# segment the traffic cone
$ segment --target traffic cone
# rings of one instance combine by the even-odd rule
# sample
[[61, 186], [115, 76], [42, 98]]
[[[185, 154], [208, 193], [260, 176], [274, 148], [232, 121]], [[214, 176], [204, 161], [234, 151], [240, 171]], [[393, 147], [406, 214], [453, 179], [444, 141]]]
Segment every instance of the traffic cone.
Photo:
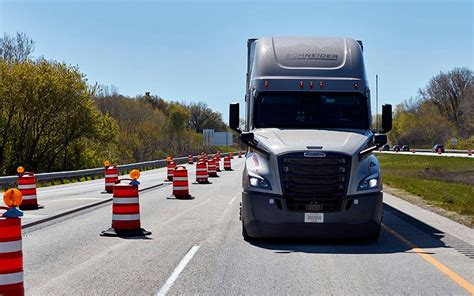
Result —
[[[139, 200], [139, 183], [137, 180], [139, 176], [139, 170], [132, 170], [131, 175], [132, 179], [119, 179], [117, 184], [113, 188], [112, 224], [112, 227], [107, 230], [102, 231], [101, 236], [117, 236], [121, 237], [140, 236], [150, 235], [150, 232], [141, 228]], [[123, 181], [130, 181], [128, 184], [124, 183], [120, 183]]]
[[194, 162], [193, 161], [193, 157], [194, 156], [190, 155], [188, 157], [188, 164], [193, 164]]
[[442, 149], [440, 148], [439, 147], [437, 153], [438, 151], [438, 155], [441, 155], [442, 153]]
[[229, 154], [230, 159], [234, 159], [234, 154], [235, 153], [231, 152]]
[[171, 181], [173, 180], [174, 170], [177, 164], [173, 161], [169, 161], [167, 167], [167, 181]]
[[188, 179], [188, 175], [186, 167], [182, 166], [177, 166], [175, 169], [174, 173], [173, 182], [173, 194], [176, 198], [181, 199], [188, 199], [192, 198], [189, 192]]
[[214, 159], [216, 167], [216, 171], [218, 172], [221, 172], [220, 165], [220, 161], [219, 156], [216, 156], [212, 159]]
[[196, 183], [203, 184], [210, 184], [209, 180], [208, 179], [207, 163], [203, 161], [200, 161], [196, 163]]
[[472, 150], [470, 149], [469, 148], [467, 152], [468, 156], [472, 156]]
[[415, 148], [412, 148], [412, 153], [415, 153], [416, 152]]
[[105, 160], [104, 164], [105, 170], [105, 190], [108, 194], [113, 192], [113, 187], [118, 179], [119, 173], [117, 166], [111, 166], [109, 162]]
[[218, 177], [216, 166], [216, 163], [214, 159], [212, 157], [208, 162], [208, 173], [209, 177]]
[[22, 241], [21, 221], [20, 217], [24, 214], [22, 212], [17, 210], [16, 207], [20, 205], [22, 201], [22, 195], [20, 191], [16, 189], [10, 189], [5, 192], [4, 200], [8, 207], [0, 207], [0, 209], [8, 210], [0, 216], [0, 295], [24, 295], [24, 287]]
[[240, 150], [238, 153], [238, 158], [242, 158], [242, 154]]
[[20, 206], [20, 210], [34, 210], [39, 209], [44, 207], [39, 205], [37, 200], [36, 179], [34, 173], [30, 172], [25, 172], [23, 167], [19, 166], [17, 170], [18, 176], [18, 188], [22, 195], [22, 202]]
[[227, 157], [224, 157], [224, 170], [228, 171], [232, 171], [231, 164], [231, 158], [229, 156], [225, 156]]

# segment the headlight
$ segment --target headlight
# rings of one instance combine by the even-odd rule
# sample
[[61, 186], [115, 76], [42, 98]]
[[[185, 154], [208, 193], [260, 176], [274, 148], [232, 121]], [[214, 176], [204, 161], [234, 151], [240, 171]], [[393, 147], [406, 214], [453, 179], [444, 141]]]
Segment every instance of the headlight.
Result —
[[358, 191], [374, 189], [378, 187], [379, 183], [379, 174], [377, 173], [378, 174], [374, 174], [367, 177], [360, 182], [358, 187]]
[[248, 173], [249, 181], [250, 186], [253, 187], [262, 189], [271, 190], [271, 185], [268, 180], [267, 181], [264, 177], [260, 176], [253, 172], [249, 171]]

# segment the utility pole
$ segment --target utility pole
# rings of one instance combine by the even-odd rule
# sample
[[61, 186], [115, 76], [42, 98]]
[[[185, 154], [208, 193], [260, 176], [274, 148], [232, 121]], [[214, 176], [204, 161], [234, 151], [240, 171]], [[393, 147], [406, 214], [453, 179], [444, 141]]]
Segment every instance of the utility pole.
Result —
[[378, 112], [378, 74], [376, 74], [376, 130], [378, 133], [378, 127], [379, 129], [378, 122], [378, 117], [379, 119]]

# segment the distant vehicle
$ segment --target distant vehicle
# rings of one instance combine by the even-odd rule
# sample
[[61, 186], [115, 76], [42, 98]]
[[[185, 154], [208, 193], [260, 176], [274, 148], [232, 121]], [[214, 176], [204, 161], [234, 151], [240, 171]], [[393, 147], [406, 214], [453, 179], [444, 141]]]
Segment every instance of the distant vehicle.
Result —
[[400, 151], [400, 146], [398, 145], [394, 145], [392, 149], [393, 151], [398, 152]]
[[432, 149], [432, 152], [437, 153], [440, 148], [442, 153], [444, 153], [445, 152], [444, 145], [442, 144], [435, 144]]
[[390, 151], [390, 147], [389, 144], [386, 144], [382, 146], [381, 151]]
[[410, 146], [408, 145], [403, 145], [401, 149], [402, 151], [406, 152], [410, 151]]
[[[371, 115], [370, 100], [362, 50], [362, 42], [347, 38], [285, 37], [264, 37], [248, 40], [248, 55], [246, 87], [246, 124], [242, 132], [239, 128], [239, 103], [232, 103], [230, 107], [229, 126], [240, 133], [240, 140], [253, 149], [247, 158], [243, 174], [243, 188], [241, 208], [242, 234], [246, 240], [253, 238], [292, 237], [321, 238], [363, 238], [376, 240], [380, 232], [383, 206], [379, 163], [373, 152], [387, 143], [386, 135], [370, 131]], [[383, 133], [389, 132], [392, 124], [391, 105], [383, 105], [382, 110], [382, 121]], [[366, 174], [369, 166], [371, 174]]]

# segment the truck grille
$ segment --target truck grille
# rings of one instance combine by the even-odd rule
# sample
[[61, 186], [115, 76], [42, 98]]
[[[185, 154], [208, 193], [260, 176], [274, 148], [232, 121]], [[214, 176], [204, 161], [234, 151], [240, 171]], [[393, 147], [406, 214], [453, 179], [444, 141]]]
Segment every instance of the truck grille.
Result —
[[286, 197], [288, 209], [302, 211], [335, 211], [340, 210], [342, 199], [346, 194], [350, 175], [351, 158], [347, 155], [326, 152], [326, 157], [322, 158], [317, 158], [305, 157], [302, 152], [283, 155], [279, 157], [281, 178], [283, 193]]

